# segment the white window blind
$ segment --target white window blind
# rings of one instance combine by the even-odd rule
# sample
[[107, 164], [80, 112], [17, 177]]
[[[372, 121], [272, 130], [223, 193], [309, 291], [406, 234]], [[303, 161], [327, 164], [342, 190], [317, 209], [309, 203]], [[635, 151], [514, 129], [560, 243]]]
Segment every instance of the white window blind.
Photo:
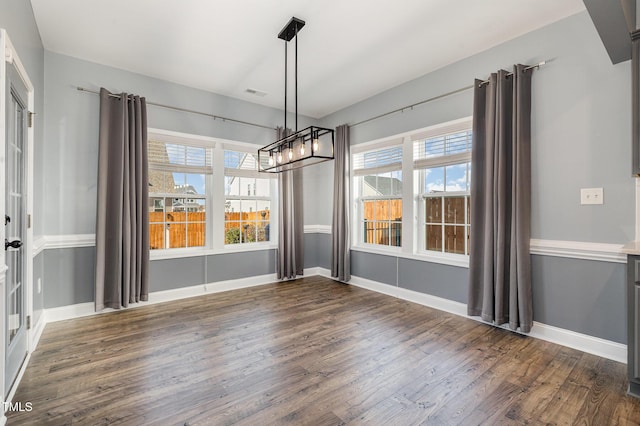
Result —
[[402, 145], [388, 147], [357, 153], [353, 154], [353, 171], [355, 176], [369, 175], [393, 171], [402, 170]]
[[471, 155], [472, 134], [471, 130], [464, 131], [442, 135], [434, 136], [424, 139], [414, 140], [413, 146], [414, 164], [414, 169], [422, 169], [437, 166], [445, 166], [470, 161]]
[[169, 172], [178, 172], [204, 174], [212, 174], [212, 154], [211, 149], [198, 146], [192, 146], [184, 144], [162, 142], [153, 140], [148, 140], [148, 160], [149, 168], [155, 170]]

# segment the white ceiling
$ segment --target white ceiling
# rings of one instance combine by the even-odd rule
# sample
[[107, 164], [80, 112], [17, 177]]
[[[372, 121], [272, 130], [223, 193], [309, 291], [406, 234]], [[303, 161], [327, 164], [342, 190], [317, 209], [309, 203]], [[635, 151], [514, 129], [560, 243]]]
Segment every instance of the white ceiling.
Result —
[[[299, 62], [299, 113], [319, 118], [397, 85], [583, 10], [585, 4], [580, 0], [312, 0], [54, 0], [31, 0], [44, 46], [47, 50], [277, 108], [284, 108], [284, 42], [276, 36], [293, 15], [307, 21], [298, 38]], [[248, 87], [268, 93], [261, 97], [244, 92]], [[293, 57], [293, 44], [289, 43], [291, 65]]]

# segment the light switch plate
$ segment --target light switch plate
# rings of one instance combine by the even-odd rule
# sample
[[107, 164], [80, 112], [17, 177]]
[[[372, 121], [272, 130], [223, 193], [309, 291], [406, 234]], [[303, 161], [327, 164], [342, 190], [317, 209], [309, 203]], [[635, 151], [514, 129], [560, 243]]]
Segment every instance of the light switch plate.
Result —
[[581, 205], [595, 205], [600, 204], [600, 205], [604, 203], [603, 194], [603, 188], [581, 188]]

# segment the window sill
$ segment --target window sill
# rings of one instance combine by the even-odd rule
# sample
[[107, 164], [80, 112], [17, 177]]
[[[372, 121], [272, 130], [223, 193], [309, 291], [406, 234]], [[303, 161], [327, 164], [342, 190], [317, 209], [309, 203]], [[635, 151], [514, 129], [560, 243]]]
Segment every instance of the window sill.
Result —
[[369, 253], [402, 258], [421, 261], [459, 267], [469, 268], [469, 256], [463, 255], [431, 253], [422, 252], [414, 253], [404, 253], [399, 250], [387, 249], [360, 245], [358, 246], [352, 246], [351, 250], [360, 252]]
[[150, 261], [204, 256], [226, 254], [242, 252], [260, 251], [277, 249], [277, 245], [273, 244], [240, 244], [237, 246], [226, 246], [220, 249], [194, 248], [156, 250], [150, 251]]

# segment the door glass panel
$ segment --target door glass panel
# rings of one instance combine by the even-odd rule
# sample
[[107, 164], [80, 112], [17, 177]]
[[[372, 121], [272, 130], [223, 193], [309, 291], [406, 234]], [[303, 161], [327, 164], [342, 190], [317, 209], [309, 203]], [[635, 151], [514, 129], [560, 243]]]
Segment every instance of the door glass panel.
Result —
[[25, 197], [23, 192], [25, 187], [24, 170], [26, 139], [26, 126], [27, 112], [26, 107], [27, 91], [14, 67], [8, 64], [6, 77], [7, 81], [6, 92], [6, 132], [5, 157], [5, 215], [11, 217], [5, 228], [5, 237], [11, 245], [5, 248], [6, 274], [5, 311], [5, 390], [9, 393], [27, 353], [27, 340], [24, 280], [24, 249], [21, 245], [25, 234]]

